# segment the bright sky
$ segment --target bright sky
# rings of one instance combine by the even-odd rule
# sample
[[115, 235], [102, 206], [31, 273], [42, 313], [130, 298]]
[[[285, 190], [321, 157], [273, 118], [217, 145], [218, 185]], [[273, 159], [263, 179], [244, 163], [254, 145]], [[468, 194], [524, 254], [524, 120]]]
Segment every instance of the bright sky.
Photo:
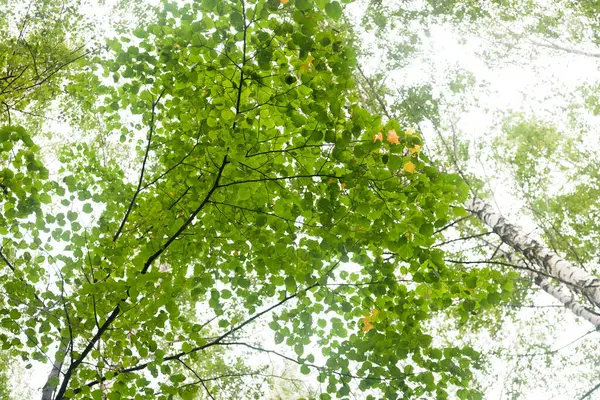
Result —
[[[409, 63], [409, 67], [401, 71], [389, 71], [388, 86], [394, 89], [393, 82], [398, 82], [400, 86], [414, 83], [447, 82], [454, 71], [470, 71], [476, 79], [477, 86], [457, 100], [465, 105], [464, 109], [454, 106], [449, 107], [445, 123], [453, 122], [462, 138], [471, 141], [470, 152], [472, 156], [479, 151], [474, 144], [481, 142], [489, 146], [491, 138], [500, 135], [499, 123], [509, 110], [550, 122], [567, 132], [571, 129], [567, 110], [574, 98], [581, 102], [577, 89], [581, 84], [598, 81], [598, 59], [559, 51], [551, 51], [522, 40], [517, 44], [525, 50], [526, 58], [513, 57], [509, 60], [502, 59], [492, 67], [484, 62], [482, 52], [490, 50], [491, 42], [476, 36], [461, 36], [449, 26], [437, 26], [432, 29], [430, 38], [424, 37], [424, 51]], [[504, 343], [503, 347], [516, 353], [523, 353], [519, 335], [529, 331], [529, 337], [554, 349], [569, 345], [590, 330], [589, 324], [575, 319], [568, 311], [551, 309], [547, 315], [548, 321], [539, 321], [541, 309], [523, 309], [520, 314], [522, 322], [520, 326], [507, 326], [495, 339], [482, 334], [479, 344], [485, 349], [485, 341], [500, 340]], [[471, 161], [467, 167], [468, 171], [484, 178], [494, 196], [494, 201], [501, 212], [511, 220], [535, 235], [535, 223], [521, 211], [524, 203], [514, 196], [510, 189], [511, 177]], [[503, 381], [512, 378], [519, 369], [516, 364], [497, 361], [490, 370], [487, 380], [490, 384], [486, 391], [485, 399], [500, 399], [507, 395]], [[573, 391], [556, 395], [557, 389], [577, 389], [567, 380], [547, 384], [531, 385], [530, 393], [522, 393], [519, 398], [532, 400], [549, 398], [566, 400], [572, 398]], [[364, 61], [366, 70], [381, 72], [379, 57], [374, 57]], [[542, 292], [537, 295], [534, 302], [539, 305], [557, 304], [550, 296]], [[551, 324], [558, 329], [552, 335], [543, 327]], [[435, 139], [435, 133], [424, 131], [424, 135], [430, 141]], [[569, 347], [561, 351], [571, 357], [582, 357], [569, 351]], [[586, 336], [585, 340], [591, 341], [598, 340], [597, 334]], [[576, 367], [568, 373], [589, 373]], [[593, 51], [593, 47], [585, 44], [578, 49]], [[587, 115], [591, 124], [599, 121]], [[537, 323], [531, 319], [538, 316]], [[504, 29], [498, 26], [490, 29]], [[353, 5], [356, 11], [360, 6]]]

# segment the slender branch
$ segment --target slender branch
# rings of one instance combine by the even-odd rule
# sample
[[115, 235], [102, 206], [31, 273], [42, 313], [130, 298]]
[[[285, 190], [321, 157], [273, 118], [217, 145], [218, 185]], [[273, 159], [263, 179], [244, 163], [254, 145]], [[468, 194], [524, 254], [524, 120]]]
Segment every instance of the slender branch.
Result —
[[[62, 400], [67, 389], [70, 380], [74, 371], [83, 361], [91, 351], [102, 336], [108, 329], [121, 312], [121, 305], [117, 305], [110, 314], [104, 323], [88, 343], [78, 358], [72, 361], [66, 373], [60, 388], [56, 396], [55, 400]], [[176, 233], [171, 236], [160, 249], [150, 256], [145, 263], [140, 273], [145, 274], [153, 263], [161, 254], [165, 252], [168, 248], [181, 234], [191, 223], [207, 203], [214, 192], [218, 187], [220, 178], [225, 167], [228, 163], [227, 159], [227, 155], [225, 155], [222, 163], [212, 187], [207, 193], [204, 199], [196, 209], [179, 229]], [[125, 301], [129, 296], [129, 290], [122, 300]]]
[[434, 235], [439, 233], [455, 225], [460, 222], [465, 220], [471, 216], [472, 215], [467, 215], [469, 216], [462, 217], [442, 227], [435, 231], [434, 230]]
[[0, 257], [10, 269], [14, 272], [15, 272], [15, 268], [14, 267], [11, 263], [5, 256], [3, 253], [4, 248], [0, 246]]
[[180, 161], [173, 165], [146, 184], [141, 187], [140, 191], [143, 191], [157, 182], [165, 176], [181, 165], [184, 164], [185, 160], [191, 155], [196, 148], [198, 144], [197, 142], [192, 148]]
[[[301, 291], [285, 297], [285, 298], [273, 305], [249, 318], [240, 324], [234, 327], [228, 331], [222, 334], [213, 340], [201, 346], [196, 347], [187, 352], [181, 352], [162, 358], [165, 361], [179, 360], [181, 357], [201, 351], [219, 344], [226, 338], [262, 316], [263, 315], [271, 311], [297, 296], [300, 292], [305, 292], [319, 285], [318, 282]], [[151, 362], [145, 362], [136, 366], [124, 369], [120, 371], [113, 371], [113, 376], [116, 374], [129, 373], [145, 369]], [[101, 377], [100, 379], [92, 381], [84, 385], [90, 387], [99, 384], [107, 379], [106, 377]], [[80, 392], [82, 388], [74, 389], [76, 394]], [[58, 400], [62, 398], [57, 397]]]
[[322, 144], [305, 144], [301, 146], [294, 147], [288, 148], [284, 148], [277, 150], [270, 150], [253, 153], [249, 155], [250, 148], [248, 151], [245, 158], [250, 158], [261, 155], [270, 154], [274, 153], [279, 154], [307, 148], [313, 148], [330, 147], [333, 145], [330, 143], [324, 143]]
[[[505, 266], [517, 269], [525, 269], [530, 270], [529, 268], [515, 264], [505, 262], [490, 260], [464, 261], [460, 260], [444, 259], [445, 262], [453, 263], [458, 264], [488, 264]], [[533, 272], [537, 272], [539, 271], [535, 271]]]
[[[238, 86], [238, 90], [236, 104], [236, 115], [240, 113], [241, 100], [242, 94], [242, 89], [244, 81], [244, 74], [243, 69], [247, 60], [246, 61], [247, 43], [247, 29], [249, 25], [246, 24], [246, 20], [245, 5], [243, 0], [242, 1], [242, 9], [243, 31], [243, 40], [242, 61], [240, 69], [240, 81]], [[234, 122], [234, 128], [236, 126]]]
[[478, 234], [471, 235], [450, 240], [442, 242], [431, 247], [438, 247], [451, 243], [464, 240], [467, 240], [484, 236], [495, 233], [491, 231], [487, 231], [489, 232], [485, 232]]
[[181, 363], [184, 367], [193, 373], [193, 374], [198, 380], [201, 384], [205, 390], [207, 394], [212, 400], [216, 400], [214, 396], [213, 396], [202, 378], [198, 375], [196, 371], [190, 367], [187, 363], [180, 359], [176, 360]]
[[353, 379], [369, 380], [382, 381], [387, 381], [392, 380], [398, 378], [377, 377], [373, 377], [369, 376], [365, 377], [347, 373], [331, 370], [325, 367], [313, 364], [301, 362], [291, 357], [285, 355], [274, 350], [266, 349], [260, 347], [254, 346], [244, 342], [222, 342], [221, 345], [229, 346], [233, 346], [237, 345], [247, 347], [253, 350], [276, 355], [281, 358], [299, 365], [305, 365], [312, 368], [322, 371], [328, 371], [336, 375], [346, 377]]
[[387, 109], [387, 107], [385, 103], [377, 93], [377, 90], [371, 80], [365, 75], [363, 71], [360, 67], [361, 66], [357, 65], [357, 68], [359, 72], [363, 78], [367, 83], [380, 106], [383, 112], [390, 120], [393, 119], [391, 115]]
[[[280, 219], [289, 222], [297, 223], [297, 220], [287, 218], [276, 214], [275, 213], [271, 213], [257, 209], [252, 209], [237, 205], [226, 203], [224, 202], [210, 201], [210, 204], [227, 206], [232, 208], [241, 210], [265, 215]], [[308, 223], [302, 222], [301, 225], [311, 227], [318, 228], [319, 226]]]
[[596, 329], [592, 329], [566, 344], [557, 348], [547, 351], [534, 353], [514, 354], [505, 354], [505, 356], [514, 357], [525, 357], [542, 356], [546, 356], [555, 354], [572, 345], [580, 340], [597, 331]]
[[23, 88], [20, 87], [11, 91], [11, 92], [26, 91], [33, 88], [41, 85], [62, 69], [67, 66], [86, 56], [91, 53], [91, 51], [87, 51], [75, 58], [62, 64], [57, 67], [45, 77], [41, 80]]
[[156, 100], [152, 104], [151, 116], [150, 123], [150, 127], [146, 149], [144, 156], [137, 188], [129, 204], [128, 208], [122, 221], [117, 231], [113, 237], [113, 241], [116, 241], [119, 237], [131, 212], [138, 194], [142, 191], [142, 185], [147, 161], [149, 153], [151, 146], [152, 137], [154, 132], [154, 123], [156, 106], [160, 100], [166, 89], [163, 89]]
[[240, 181], [235, 181], [228, 183], [224, 184], [220, 184], [219, 187], [224, 187], [241, 184], [257, 182], [273, 181], [284, 180], [288, 180], [302, 178], [328, 177], [336, 179], [340, 179], [344, 177], [330, 174], [314, 174], [312, 175], [299, 175], [283, 177], [274, 177], [259, 179], [251, 179]]
[[[232, 335], [257, 319], [282, 305], [288, 301], [296, 297], [301, 293], [304, 293], [318, 286], [323, 285], [319, 282], [325, 278], [339, 265], [340, 261], [338, 261], [329, 268], [317, 282], [293, 294], [288, 295], [278, 302], [262, 311], [261, 311], [207, 343], [203, 345], [195, 347], [187, 352], [180, 352], [163, 358], [163, 361], [179, 360], [181, 357], [198, 352], [217, 345], [221, 345], [224, 339]], [[151, 362], [145, 362], [133, 367], [128, 368], [118, 371], [113, 371], [113, 376], [116, 374], [129, 373], [145, 369]], [[87, 383], [83, 386], [91, 387], [104, 382], [107, 378], [104, 376], [96, 380]], [[75, 394], [81, 392], [82, 388], [75, 388]], [[58, 396], [56, 400], [63, 400]]]
[[583, 56], [595, 58], [600, 58], [600, 53], [595, 53], [563, 46], [555, 43], [549, 40], [544, 38], [544, 42], [531, 38], [525, 36], [512, 31], [509, 27], [503, 26], [506, 31], [517, 40], [524, 39], [533, 45], [550, 49]]
[[591, 396], [594, 392], [600, 388], [600, 383], [597, 384], [582, 396], [581, 395], [580, 400], [583, 400]]

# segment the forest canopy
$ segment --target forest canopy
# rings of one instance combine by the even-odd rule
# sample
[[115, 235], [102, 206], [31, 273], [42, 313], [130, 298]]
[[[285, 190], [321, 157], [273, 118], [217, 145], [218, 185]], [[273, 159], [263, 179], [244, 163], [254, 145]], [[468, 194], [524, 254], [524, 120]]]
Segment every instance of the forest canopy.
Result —
[[[549, 387], [547, 391], [582, 398], [595, 396], [597, 367], [591, 356], [584, 374], [572, 369], [581, 362], [581, 350], [564, 357], [551, 341], [563, 326], [590, 331], [565, 346], [594, 336], [600, 326], [596, 220], [598, 139], [576, 114], [596, 115], [597, 85], [584, 84], [570, 107], [571, 134], [556, 120], [506, 110], [500, 123], [491, 116], [488, 138], [476, 143], [458, 125], [477, 104], [478, 77], [467, 71], [446, 72], [441, 81], [433, 68], [423, 82], [412, 82], [411, 60], [424, 56], [433, 31], [445, 26], [465, 38], [479, 37], [495, 43], [485, 61], [496, 66], [505, 61], [492, 52], [525, 41], [535, 49], [595, 59], [597, 20], [589, 4], [552, 7], [532, 2], [507, 6], [502, 2], [402, 2], [314, 0], [209, 0], [113, 3], [0, 0], [0, 139], [0, 395], [4, 398], [76, 399], [389, 398], [480, 399], [491, 395], [530, 396], [542, 380], [551, 380], [559, 362], [578, 379], [574, 388]], [[505, 194], [522, 202], [518, 212], [503, 213], [481, 169], [492, 168], [506, 181]], [[514, 364], [500, 391], [493, 386], [495, 365], [503, 372]], [[507, 331], [517, 332], [519, 357], [506, 344]], [[493, 20], [507, 30], [501, 34], [489, 27]], [[573, 20], [582, 28], [578, 34], [566, 28]], [[540, 345], [537, 330], [549, 332]]]

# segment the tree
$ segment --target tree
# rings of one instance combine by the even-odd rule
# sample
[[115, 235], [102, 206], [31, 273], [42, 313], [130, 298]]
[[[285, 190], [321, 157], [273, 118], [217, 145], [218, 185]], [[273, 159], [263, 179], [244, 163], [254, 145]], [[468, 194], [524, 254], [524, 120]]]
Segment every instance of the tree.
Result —
[[9, 124], [23, 121], [38, 122], [37, 126], [33, 124], [30, 129], [39, 126], [39, 118], [44, 118], [44, 112], [51, 106], [50, 102], [59, 95], [62, 82], [71, 72], [81, 66], [81, 61], [89, 52], [81, 41], [82, 36], [72, 35], [76, 32], [83, 35], [89, 27], [87, 22], [81, 21], [81, 15], [76, 11], [77, 3], [59, 5], [52, 1], [38, 0], [29, 2], [23, 11], [19, 9], [17, 1], [3, 0], [3, 10], [0, 16], [0, 37], [2, 44], [0, 51], [3, 55], [0, 65], [0, 118]]
[[[25, 122], [21, 127], [6, 119], [0, 135], [3, 145], [1, 255], [7, 273], [3, 278], [2, 343], [27, 363], [45, 362], [49, 375], [41, 398], [259, 398], [279, 381], [295, 383], [289, 375], [269, 373], [257, 355], [278, 358], [316, 381], [319, 398], [346, 397], [360, 390], [365, 398], [481, 398], [479, 383], [473, 381], [484, 360], [471, 346], [476, 333], [513, 318], [507, 307], [524, 302], [533, 283], [562, 299], [572, 310], [596, 325], [597, 315], [584, 306], [578, 293], [596, 298], [594, 275], [571, 281], [572, 259], [550, 264], [532, 241], [522, 241], [515, 228], [478, 200], [463, 206], [473, 193], [482, 194], [483, 183], [461, 168], [458, 137], [450, 144], [440, 139], [441, 151], [426, 152], [422, 136], [409, 128], [431, 119], [433, 128], [441, 133], [444, 120], [430, 84], [400, 87], [401, 101], [393, 102], [380, 81], [367, 77], [356, 64], [357, 37], [342, 17], [343, 7], [338, 1], [200, 1], [179, 4], [165, 2], [154, 21], [108, 41], [108, 52], [84, 60], [91, 71], [80, 71], [55, 84], [68, 94], [62, 98], [73, 133], [58, 150], [59, 165], [46, 168], [37, 143], [43, 138]], [[466, 14], [449, 2], [439, 9], [434, 1], [422, 11], [396, 15], [423, 21], [432, 16], [490, 18], [489, 10], [476, 6]], [[521, 139], [520, 168], [526, 173], [541, 155], [526, 156], [537, 147]], [[59, 92], [46, 90], [42, 81], [39, 94], [30, 98], [43, 109]], [[376, 8], [375, 23], [383, 27], [395, 17]], [[482, 222], [490, 222], [505, 244], [493, 242]], [[473, 251], [454, 245], [473, 239], [484, 244]], [[406, 33], [406, 50], [417, 49], [417, 36]], [[270, 340], [249, 333], [268, 326]], [[457, 77], [452, 84], [459, 89], [465, 85]]]
[[[435, 154], [441, 155], [437, 165], [460, 173], [470, 182], [473, 195], [484, 196], [494, 177], [485, 176], [485, 169], [507, 173], [501, 196], [514, 195], [526, 206], [512, 214], [523, 220], [530, 216], [542, 232], [531, 240], [531, 234], [512, 224], [498, 211], [476, 199], [480, 207], [474, 215], [488, 219], [494, 231], [480, 221], [457, 223], [445, 249], [457, 249], [455, 259], [466, 266], [497, 265], [497, 269], [512, 268], [561, 302], [572, 312], [597, 326], [597, 305], [588, 290], [595, 291], [598, 271], [594, 262], [597, 245], [594, 228], [595, 198], [595, 144], [594, 123], [582, 108], [594, 112], [597, 97], [595, 76], [570, 98], [563, 87], [555, 96], [573, 102], [541, 113], [529, 104], [512, 104], [513, 108], [523, 107], [523, 113], [505, 116], [498, 134], [493, 123], [482, 129], [483, 134], [495, 140], [481, 139], [476, 145], [462, 142], [456, 125], [475, 125], [467, 118], [461, 121], [461, 112], [482, 106], [464, 90], [474, 83], [473, 73], [460, 74], [469, 78], [457, 80], [453, 71], [447, 72], [440, 82], [438, 75], [427, 77], [438, 94], [433, 96], [429, 93], [431, 108], [423, 98], [402, 96], [415, 88], [399, 80], [386, 81], [387, 86], [397, 90], [380, 90], [381, 74], [371, 75], [363, 84], [371, 99], [371, 109], [387, 113], [392, 117], [402, 116], [423, 127], [422, 132], [441, 138]], [[569, 4], [568, 8], [546, 3], [528, 2], [522, 7], [514, 6], [519, 2], [482, 6], [465, 2], [445, 2], [443, 9], [432, 10], [433, 2], [426, 2], [424, 7], [372, 2], [369, 16], [383, 29], [398, 24], [399, 28], [415, 32], [416, 26], [397, 22], [423, 15], [423, 31], [434, 29], [439, 20], [432, 22], [432, 15], [441, 16], [446, 30], [455, 30], [494, 42], [491, 46], [482, 46], [486, 54], [484, 61], [500, 69], [507, 62], [531, 65], [535, 69], [536, 53], [570, 55], [579, 59], [588, 57], [591, 64], [598, 54], [590, 40], [597, 36], [596, 21], [578, 17], [586, 13], [587, 3]], [[536, 343], [529, 338], [523, 338], [523, 343], [532, 349], [523, 352], [531, 369], [539, 371], [539, 364], [553, 360], [556, 371], [568, 371], [568, 364], [582, 362], [572, 352], [566, 357], [553, 348], [541, 352], [535, 348], [548, 345]], [[414, 59], [415, 50], [387, 43], [381, 41], [384, 57], [380, 65], [387, 79], [398, 74], [389, 70], [403, 68], [403, 60], [418, 64], [423, 58]], [[597, 387], [592, 376], [575, 371], [577, 383], [568, 394], [590, 396]], [[572, 323], [572, 319], [563, 314], [549, 318], [547, 311], [540, 322], [550, 333]], [[572, 282], [562, 274], [567, 271], [567, 277], [586, 276], [585, 281]], [[388, 38], [406, 39], [408, 35], [398, 35], [385, 31]], [[549, 270], [548, 261], [567, 270]], [[593, 339], [589, 332], [571, 341], [570, 345], [586, 337]], [[485, 326], [494, 331], [498, 325], [487, 320]], [[553, 81], [543, 81], [545, 87], [558, 88]], [[533, 372], [528, 378], [538, 380], [541, 376]], [[510, 321], [510, 313], [506, 312], [500, 318]], [[545, 257], [530, 257], [540, 250]], [[487, 112], [486, 118], [493, 121], [493, 112]], [[493, 233], [499, 233], [503, 241], [498, 242]], [[590, 369], [595, 371], [594, 360], [590, 360]], [[430, 82], [418, 88], [433, 87]], [[483, 154], [483, 161], [472, 154]], [[449, 27], [448, 20], [459, 23]], [[515, 290], [525, 292], [526, 285]], [[530, 97], [527, 103], [536, 103]], [[463, 239], [466, 244], [457, 247]]]
[[[120, 143], [136, 153], [136, 180], [118, 153], [100, 155], [97, 141], [86, 130], [60, 150], [60, 167], [52, 178], [37, 161], [27, 177], [34, 180], [20, 201], [17, 183], [23, 158], [35, 160], [37, 149], [22, 127], [4, 126], [4, 145], [24, 140], [23, 156], [12, 157], [6, 148], [3, 206], [12, 225], [2, 236], [2, 254], [7, 273], [2, 286], [11, 295], [3, 309], [3, 343], [24, 358], [53, 364], [43, 398], [123, 398], [214, 397], [228, 392], [210, 383], [248, 370], [244, 365], [224, 364], [221, 376], [208, 376], [208, 365], [222, 357], [219, 349], [239, 348], [286, 359], [324, 384], [322, 398], [347, 395], [357, 387], [373, 396], [479, 397], [470, 382], [479, 354], [469, 347], [436, 346], [427, 325], [449, 313], [466, 322], [475, 307], [485, 309], [510, 296], [510, 274], [473, 278], [472, 273], [447, 267], [441, 251], [432, 247], [436, 235], [452, 217], [467, 215], [462, 206], [467, 188], [456, 175], [439, 173], [421, 150], [422, 138], [393, 120], [385, 121], [356, 104], [360, 94], [355, 83], [355, 56], [351, 44], [336, 24], [343, 10], [339, 2], [205, 1], [179, 5], [166, 2], [156, 21], [108, 43], [112, 53], [100, 61], [106, 82], [92, 73], [73, 79], [69, 91], [81, 93], [82, 111], [101, 116], [106, 125], [105, 143]], [[276, 344], [285, 343], [295, 356], [260, 346], [244, 336], [245, 329], [257, 324], [271, 327]], [[322, 354], [312, 354], [307, 348], [315, 343]], [[82, 82], [96, 84], [90, 96]]]

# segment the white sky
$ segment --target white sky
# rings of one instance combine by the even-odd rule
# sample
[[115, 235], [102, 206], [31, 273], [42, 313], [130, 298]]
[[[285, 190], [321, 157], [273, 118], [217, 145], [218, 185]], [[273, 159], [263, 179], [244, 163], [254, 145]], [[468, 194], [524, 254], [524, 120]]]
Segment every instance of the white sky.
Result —
[[[392, 81], [403, 83], [446, 82], [454, 69], [471, 71], [480, 86], [465, 95], [466, 109], [451, 108], [452, 115], [445, 122], [453, 121], [462, 138], [471, 141], [471, 156], [477, 151], [473, 144], [482, 141], [489, 144], [490, 138], [501, 134], [498, 128], [501, 120], [510, 110], [550, 122], [567, 132], [572, 128], [568, 123], [568, 116], [565, 111], [574, 97], [578, 99], [577, 88], [584, 83], [596, 82], [600, 78], [597, 59], [536, 47], [523, 40], [518, 44], [534, 55], [529, 59], [510, 58], [514, 62], [494, 67], [487, 66], [480, 53], [489, 49], [490, 42], [478, 37], [470, 36], [462, 37], [447, 26], [436, 26], [431, 31], [431, 37], [425, 43], [424, 52], [410, 61], [410, 67], [400, 72], [390, 71]], [[556, 349], [568, 344], [591, 329], [587, 323], [576, 319], [566, 310], [557, 314], [551, 314], [546, 324], [552, 324], [559, 329], [554, 336], [544, 330], [544, 324], [531, 325], [525, 322], [520, 326], [510, 326], [505, 329], [503, 341], [507, 349], [519, 350], [518, 335], [530, 331], [532, 339], [537, 336], [537, 341], [546, 340], [550, 348]], [[501, 171], [485, 170], [475, 163], [469, 163], [468, 171], [486, 179], [494, 196], [494, 201], [503, 214], [529, 232], [535, 229], [534, 221], [522, 213], [524, 203], [513, 195], [510, 189], [511, 178]], [[492, 369], [498, 380], [489, 387], [485, 399], [500, 399], [507, 395], [503, 387], [504, 381], [512, 374], [514, 365], [495, 361]], [[520, 399], [545, 399], [554, 395], [553, 399], [572, 399], [573, 392], [556, 395], [556, 386], [547, 388], [542, 384], [535, 390], [535, 382], [531, 391], [521, 394]], [[549, 295], [540, 292], [535, 301], [536, 305], [556, 304]], [[366, 60], [365, 69], [380, 72], [378, 57]], [[540, 309], [525, 309], [520, 313], [524, 321], [540, 312]], [[570, 381], [557, 382], [565, 389], [575, 389]], [[585, 44], [575, 48], [592, 51], [594, 47]], [[486, 340], [499, 340], [484, 335], [481, 340], [484, 349]], [[423, 132], [428, 140], [432, 140], [436, 136], [431, 132]], [[597, 340], [597, 335], [589, 335], [586, 340]], [[597, 135], [596, 125], [592, 125], [593, 132]], [[570, 372], [591, 372], [582, 370]]]

